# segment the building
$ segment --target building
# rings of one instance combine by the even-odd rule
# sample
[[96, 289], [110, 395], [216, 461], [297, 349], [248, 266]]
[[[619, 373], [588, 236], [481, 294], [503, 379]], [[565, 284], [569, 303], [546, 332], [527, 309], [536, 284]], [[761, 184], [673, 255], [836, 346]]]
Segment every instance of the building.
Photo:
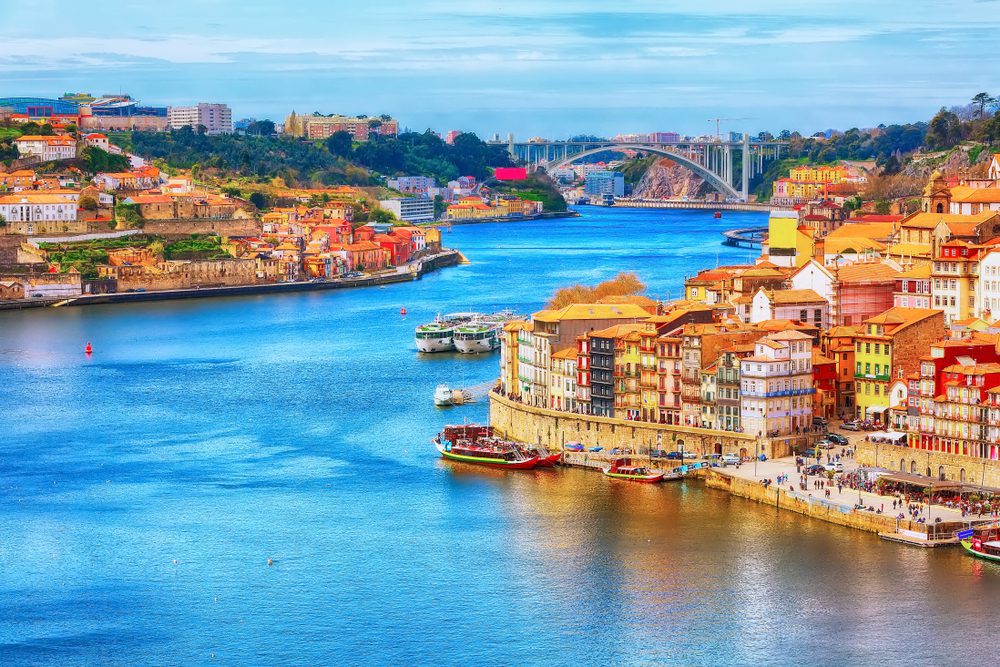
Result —
[[776, 180], [773, 184], [772, 204], [789, 205], [826, 196], [830, 190], [830, 186], [842, 183], [848, 180], [849, 175], [846, 167], [840, 166], [826, 166], [800, 165], [790, 169], [789, 177]]
[[[896, 280], [896, 285], [893, 295], [893, 307], [922, 308], [926, 309], [932, 307], [931, 264], [927, 262], [922, 262], [900, 273]], [[996, 305], [1000, 308], [1000, 299]]]
[[827, 329], [830, 323], [829, 302], [811, 289], [767, 290], [761, 288], [754, 297], [751, 306], [750, 324], [770, 320], [793, 320], [812, 324], [821, 329]]
[[571, 412], [577, 412], [576, 400], [577, 394], [576, 384], [577, 380], [577, 349], [575, 345], [556, 352], [552, 356], [552, 367], [550, 375], [549, 401], [551, 409]]
[[982, 248], [960, 240], [953, 240], [944, 243], [935, 257], [931, 273], [932, 285], [933, 307], [944, 311], [946, 324], [966, 319], [975, 313], [977, 301], [976, 289], [979, 272], [979, 256]]
[[77, 148], [76, 141], [71, 137], [62, 135], [48, 136], [25, 135], [15, 139], [14, 143], [22, 157], [35, 156], [44, 161], [71, 159], [75, 158], [77, 154]]
[[[0, 215], [7, 221], [8, 227], [19, 223], [76, 222], [78, 213], [78, 205], [76, 197], [44, 192], [25, 191], [14, 194], [0, 196]], [[16, 233], [38, 233], [34, 231], [13, 232]]]
[[168, 107], [168, 128], [173, 129], [179, 129], [185, 127], [190, 127], [196, 130], [200, 127], [205, 127], [205, 135], [231, 134], [233, 130], [232, 112], [228, 105], [216, 103], [199, 103], [193, 106]]
[[857, 417], [887, 424], [890, 405], [890, 385], [892, 381], [919, 371], [920, 357], [935, 342], [939, 341], [945, 332], [943, 311], [938, 310], [894, 307], [879, 315], [865, 320], [854, 339], [855, 351], [855, 400]]
[[596, 171], [587, 175], [585, 179], [584, 194], [592, 196], [605, 196], [622, 197], [625, 193], [625, 185], [624, 176], [621, 172], [607, 171]]
[[800, 227], [797, 212], [788, 210], [772, 210], [769, 219], [767, 244], [766, 253], [770, 262], [780, 267], [795, 268], [801, 267], [813, 257], [815, 245], [812, 234], [812, 230], [806, 227]]
[[396, 137], [398, 133], [398, 122], [387, 116], [382, 116], [375, 118], [334, 115], [327, 116], [310, 114], [298, 115], [293, 111], [285, 121], [284, 126], [284, 134], [292, 136], [310, 139], [325, 139], [337, 132], [343, 131], [351, 135], [352, 139], [359, 142], [366, 142], [372, 134], [388, 137]]
[[893, 306], [896, 281], [900, 273], [893, 265], [883, 262], [870, 262], [833, 267], [836, 280], [835, 298], [830, 309], [838, 314], [833, 324], [838, 325], [850, 325], [859, 324], [867, 319], [885, 311]]
[[808, 335], [795, 331], [784, 331], [767, 336], [755, 342], [753, 354], [740, 360], [741, 393], [740, 416], [743, 431], [761, 438], [797, 435], [811, 430], [812, 422], [813, 395], [812, 340]]
[[410, 194], [419, 194], [426, 193], [428, 190], [436, 187], [436, 182], [433, 177], [423, 176], [403, 176], [387, 180], [386, 185], [391, 189]]
[[414, 197], [412, 198], [399, 198], [383, 200], [379, 202], [380, 207], [391, 212], [399, 220], [410, 223], [432, 222], [434, 218], [434, 203], [432, 199], [424, 197]]

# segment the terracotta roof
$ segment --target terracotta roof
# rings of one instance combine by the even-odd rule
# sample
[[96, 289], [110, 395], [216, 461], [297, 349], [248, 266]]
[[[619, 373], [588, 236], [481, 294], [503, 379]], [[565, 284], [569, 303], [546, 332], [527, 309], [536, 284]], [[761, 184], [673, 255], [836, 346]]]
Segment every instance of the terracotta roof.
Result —
[[880, 262], [871, 262], [869, 263], [858, 263], [841, 266], [836, 273], [839, 283], [883, 282], [892, 281], [900, 274], [895, 268]]
[[814, 303], [821, 302], [826, 304], [827, 300], [811, 289], [790, 289], [786, 290], [775, 290], [770, 295], [771, 301], [777, 305], [781, 305], [805, 303]]

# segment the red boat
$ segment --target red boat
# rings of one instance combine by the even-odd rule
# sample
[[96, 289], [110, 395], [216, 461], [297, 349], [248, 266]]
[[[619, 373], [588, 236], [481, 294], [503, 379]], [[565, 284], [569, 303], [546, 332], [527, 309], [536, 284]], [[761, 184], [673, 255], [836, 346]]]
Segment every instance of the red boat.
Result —
[[720, 211], [715, 211], [714, 214], [714, 218], [717, 219], [718, 219], [722, 218], [722, 212]]
[[623, 458], [614, 460], [609, 467], [603, 469], [604, 474], [610, 478], [619, 479], [644, 483], [657, 483], [663, 480], [666, 474], [662, 471], [656, 470], [651, 470], [643, 466], [633, 464], [630, 459]]
[[459, 426], [448, 426], [431, 441], [444, 458], [455, 461], [508, 469], [532, 469], [538, 465], [539, 457], [530, 453], [523, 445], [505, 441], [494, 437], [492, 427], [472, 424]]
[[538, 456], [539, 459], [536, 467], [552, 467], [560, 461], [561, 453], [552, 453], [543, 447], [537, 447], [527, 450], [532, 455]]

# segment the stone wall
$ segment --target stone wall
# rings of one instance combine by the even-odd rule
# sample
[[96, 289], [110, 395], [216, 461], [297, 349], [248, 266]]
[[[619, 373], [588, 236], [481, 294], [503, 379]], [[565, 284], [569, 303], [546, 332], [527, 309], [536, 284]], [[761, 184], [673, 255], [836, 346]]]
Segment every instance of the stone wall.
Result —
[[832, 503], [824, 503], [819, 494], [813, 499], [804, 499], [789, 495], [786, 491], [773, 486], [766, 488], [756, 481], [726, 475], [714, 470], [706, 472], [705, 481], [707, 487], [726, 491], [734, 495], [785, 510], [794, 512], [836, 524], [876, 533], [894, 533], [901, 529], [917, 532], [926, 533], [926, 525], [904, 520], [898, 521], [892, 516], [884, 514], [880, 515], [869, 512], [843, 511]]
[[942, 452], [936, 452], [893, 445], [866, 442], [862, 439], [856, 445], [856, 459], [864, 465], [881, 467], [897, 472], [914, 472], [919, 475], [926, 475], [938, 479], [942, 467], [946, 480], [971, 483], [1000, 488], [1000, 461], [995, 461]]
[[192, 234], [209, 234], [213, 233], [223, 236], [258, 236], [261, 232], [261, 225], [259, 221], [252, 219], [239, 219], [235, 218], [218, 220], [214, 219], [187, 219], [163, 221], [146, 221], [142, 229], [145, 233], [169, 237], [180, 236], [188, 236]]
[[[587, 446], [601, 446], [607, 449], [618, 447], [640, 452], [660, 448], [669, 451], [677, 451], [683, 445], [684, 450], [704, 454], [716, 452], [753, 456], [756, 445], [755, 438], [746, 434], [592, 416], [578, 415], [524, 405], [490, 392], [490, 423], [505, 437], [523, 442], [540, 443], [549, 449], [561, 449], [565, 443], [579, 442]], [[760, 442], [759, 450], [771, 459], [776, 447], [780, 457], [785, 441], [772, 441], [765, 439]]]

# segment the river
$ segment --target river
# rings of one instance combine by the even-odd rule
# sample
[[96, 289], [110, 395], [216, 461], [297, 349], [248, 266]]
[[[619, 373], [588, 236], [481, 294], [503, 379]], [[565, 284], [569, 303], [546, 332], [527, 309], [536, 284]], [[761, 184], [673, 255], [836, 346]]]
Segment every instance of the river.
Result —
[[[678, 298], [684, 276], [702, 267], [747, 260], [747, 251], [722, 247], [720, 230], [762, 224], [761, 214], [639, 210], [585, 208], [580, 218], [457, 227], [444, 238], [472, 261], [411, 283], [382, 288], [0, 313], [0, 664], [132, 665], [479, 664], [959, 664], [964, 653], [993, 655], [1000, 602], [1000, 568], [964, 556], [955, 549], [925, 550], [882, 542], [874, 536], [751, 503], [688, 481], [652, 487], [616, 483], [580, 470], [497, 472], [444, 463], [427, 441], [444, 422], [485, 419], [486, 402], [451, 410], [432, 407], [434, 385], [478, 386], [497, 376], [497, 357], [417, 356], [412, 327], [444, 310], [538, 309], [555, 288], [574, 281], [595, 282], [623, 270], [637, 270], [653, 296]], [[88, 360], [82, 350], [89, 340], [96, 351]]]

